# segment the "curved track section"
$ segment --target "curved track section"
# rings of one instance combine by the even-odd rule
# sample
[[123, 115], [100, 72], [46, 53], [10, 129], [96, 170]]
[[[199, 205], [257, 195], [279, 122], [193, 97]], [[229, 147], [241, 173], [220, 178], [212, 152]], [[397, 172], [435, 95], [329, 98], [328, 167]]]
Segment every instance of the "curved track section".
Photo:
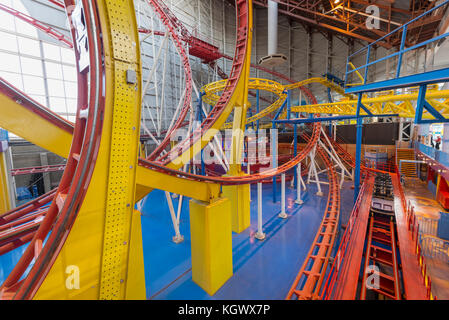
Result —
[[[275, 102], [258, 113], [246, 119], [246, 124], [249, 124], [262, 118], [279, 109], [285, 101], [287, 97], [286, 90], [300, 89], [306, 96], [309, 102], [316, 101], [315, 97], [305, 85], [313, 83], [319, 83], [345, 96], [344, 89], [332, 82], [324, 78], [315, 77], [301, 81], [288, 85], [282, 85], [276, 81], [257, 78], [250, 78], [248, 84], [248, 89], [258, 90], [262, 90], [274, 93], [279, 97]], [[226, 82], [225, 80], [215, 81], [202, 87], [201, 90], [205, 92], [203, 99], [204, 102], [210, 105], [215, 105], [219, 99], [218, 93], [224, 90]], [[223, 124], [222, 129], [227, 129], [232, 128], [232, 122]], [[287, 113], [285, 110], [280, 116], [281, 119], [285, 117]]]
[[[319, 294], [326, 272], [332, 250], [338, 230], [338, 223], [340, 211], [340, 189], [337, 174], [331, 161], [322, 148], [317, 145], [317, 151], [323, 161], [328, 169], [329, 186], [329, 190], [327, 206], [321, 224], [315, 237], [313, 243], [303, 264], [286, 298], [288, 300], [296, 299], [301, 300], [319, 299]], [[306, 135], [302, 135], [307, 139]]]
[[[73, 139], [66, 167], [55, 197], [45, 217], [19, 262], [2, 285], [1, 290], [1, 298], [28, 299], [33, 298], [40, 291], [40, 297], [49, 297], [49, 294], [57, 295], [68, 289], [61, 288], [50, 294], [47, 290], [39, 291], [42, 286], [49, 287], [57, 277], [60, 283], [59, 269], [51, 267], [56, 263], [59, 267], [61, 262], [59, 253], [69, 245], [73, 245], [74, 240], [66, 241], [73, 226], [79, 219], [78, 214], [82, 211], [86, 212], [86, 204], [85, 197], [92, 198], [94, 190], [89, 187], [92, 181], [96, 181], [99, 177], [94, 173], [102, 140], [103, 124], [109, 125], [104, 119], [112, 110], [105, 111], [105, 105], [109, 98], [101, 95], [105, 91], [102, 84], [109, 85], [113, 71], [104, 69], [104, 60], [102, 55], [108, 53], [109, 49], [116, 49], [108, 37], [112, 32], [108, 29], [109, 23], [105, 18], [107, 10], [106, 5], [111, 6], [115, 5], [108, 1], [104, 5], [85, 0], [78, 3], [74, 11], [68, 13], [71, 22], [77, 23], [78, 31], [85, 29], [85, 34], [71, 34], [79, 43], [85, 40], [85, 46], [78, 46], [76, 51], [79, 88], [77, 120], [73, 135]], [[117, 69], [122, 62], [115, 60], [119, 54], [116, 50], [113, 54], [109, 53], [108, 62], [116, 72], [122, 72]], [[128, 3], [121, 6], [117, 3], [116, 12], [122, 15], [131, 12], [134, 16], [133, 5]], [[80, 66], [80, 55], [86, 55], [90, 62], [88, 66]], [[66, 0], [65, 6], [73, 6], [74, 2]], [[101, 202], [101, 194], [95, 194], [97, 202]], [[65, 250], [64, 259], [70, 259], [70, 254]], [[89, 246], [86, 245], [84, 254], [88, 256]], [[30, 267], [29, 272], [25, 273], [33, 259], [35, 263]], [[106, 42], [106, 46], [102, 47], [102, 40]], [[100, 20], [104, 26], [100, 28]], [[107, 33], [101, 35], [100, 30]], [[79, 51], [83, 48], [89, 51]], [[105, 211], [101, 209], [103, 217]], [[90, 210], [91, 217], [93, 208]], [[101, 159], [106, 155], [102, 154]], [[98, 227], [102, 229], [100, 223]]]
[[[91, 63], [87, 66], [76, 65], [80, 71], [78, 81], [81, 86], [79, 90], [77, 120], [73, 133], [73, 141], [68, 156], [67, 166], [58, 189], [46, 214], [20, 261], [0, 288], [1, 297], [5, 299], [54, 298], [72, 297], [65, 288], [53, 290], [61, 281], [61, 272], [67, 264], [75, 261], [81, 269], [91, 270], [82, 290], [76, 293], [78, 298], [101, 298], [110, 299], [131, 298], [141, 294], [128, 289], [128, 283], [138, 283], [142, 281], [140, 270], [128, 270], [128, 266], [133, 266], [129, 259], [138, 259], [130, 244], [135, 242], [132, 237], [140, 232], [140, 226], [134, 227], [132, 208], [135, 190], [135, 169], [131, 171], [137, 163], [137, 141], [141, 92], [139, 85], [133, 86], [118, 75], [133, 68], [138, 74], [138, 84], [140, 84], [140, 63], [139, 48], [132, 45], [138, 39], [133, 5], [131, 0], [119, 3], [109, 0], [100, 3], [81, 0], [74, 12], [69, 13], [69, 20], [84, 24], [88, 51], [81, 51], [86, 46], [76, 46], [76, 57], [80, 62], [80, 55], [87, 54]], [[236, 0], [237, 24], [236, 53], [231, 73], [221, 96], [212, 111], [197, 131], [162, 157], [158, 163], [140, 159], [138, 165], [188, 180], [224, 184], [244, 184], [267, 179], [286, 171], [299, 163], [316, 145], [320, 136], [320, 123], [314, 124], [312, 136], [305, 148], [294, 158], [285, 164], [261, 174], [237, 177], [206, 177], [182, 172], [174, 169], [181, 166], [172, 161], [197, 146], [200, 151], [221, 127], [233, 108], [244, 96], [249, 73], [251, 30], [251, 2]], [[49, 122], [62, 122], [46, 113], [40, 110], [37, 115]], [[75, 5], [72, 0], [65, 0], [65, 6]], [[71, 35], [80, 42], [80, 33]], [[69, 134], [70, 126], [63, 129], [55, 126]], [[119, 165], [113, 163], [118, 156], [121, 160]], [[128, 34], [117, 34], [125, 29]], [[121, 196], [117, 201], [116, 190]], [[123, 148], [124, 141], [130, 144]], [[129, 134], [122, 130], [133, 130]], [[23, 225], [28, 221], [20, 220]], [[122, 133], [128, 138], [121, 138]], [[105, 69], [106, 62], [110, 67]], [[25, 101], [30, 104], [34, 101]]]
[[73, 49], [73, 44], [71, 40], [64, 35], [64, 34], [42, 22], [27, 15], [21, 12], [0, 3], [0, 9], [34, 26], [38, 29], [44, 32], [55, 39], [63, 43], [68, 47]]
[[171, 36], [179, 54], [180, 54], [184, 70], [186, 85], [183, 106], [180, 111], [180, 113], [176, 121], [166, 134], [165, 138], [162, 141], [148, 157], [149, 160], [155, 160], [169, 144], [172, 135], [177, 129], [181, 127], [189, 109], [191, 108], [192, 82], [192, 73], [188, 55], [185, 50], [178, 33], [181, 30], [176, 30], [179, 28], [172, 18], [172, 15], [169, 9], [162, 1], [154, 0], [148, 0], [152, 7], [160, 17], [163, 23], [168, 30]]
[[226, 82], [225, 88], [218, 101], [207, 117], [196, 130], [185, 139], [179, 143], [167, 153], [158, 159], [159, 162], [172, 168], [178, 168], [182, 166], [206, 145], [215, 135], [233, 109], [236, 102], [242, 97], [246, 82], [249, 77], [249, 70], [252, 33], [252, 1], [236, 0], [236, 17], [237, 17], [235, 53], [230, 75]]
[[[254, 78], [250, 78], [248, 84], [248, 89], [258, 90], [262, 90], [270, 92], [275, 94], [279, 97], [275, 102], [260, 112], [253, 116], [246, 119], [246, 124], [251, 123], [268, 115], [272, 112], [280, 108], [284, 102], [287, 97], [286, 93], [284, 91], [284, 86], [274, 81], [266, 79]], [[205, 85], [200, 89], [205, 92], [203, 99], [204, 102], [210, 105], [215, 105], [219, 99], [217, 93], [224, 90], [226, 82], [224, 79], [220, 81], [215, 82]], [[222, 127], [222, 129], [228, 129], [232, 128], [232, 122], [226, 122]]]

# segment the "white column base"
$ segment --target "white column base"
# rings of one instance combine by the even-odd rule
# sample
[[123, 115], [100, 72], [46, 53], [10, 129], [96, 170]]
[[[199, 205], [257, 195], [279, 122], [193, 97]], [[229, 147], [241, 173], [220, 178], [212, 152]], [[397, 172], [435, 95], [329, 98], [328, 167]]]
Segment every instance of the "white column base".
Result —
[[178, 236], [174, 236], [172, 239], [173, 242], [177, 244], [178, 244], [184, 241], [184, 236], [180, 235], [176, 235]]
[[266, 238], [266, 234], [262, 232], [263, 233], [256, 232], [255, 237], [256, 239], [260, 240], [264, 240]]

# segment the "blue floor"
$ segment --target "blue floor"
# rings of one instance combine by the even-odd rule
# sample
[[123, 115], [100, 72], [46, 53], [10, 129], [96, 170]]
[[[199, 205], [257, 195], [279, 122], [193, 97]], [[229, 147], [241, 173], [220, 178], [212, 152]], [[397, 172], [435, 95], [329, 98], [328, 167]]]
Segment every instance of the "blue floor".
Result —
[[[257, 227], [257, 195], [256, 184], [251, 187], [251, 226], [240, 234], [233, 234], [233, 259], [234, 275], [211, 297], [192, 281], [190, 254], [190, 239], [188, 199], [184, 199], [180, 222], [180, 230], [186, 241], [179, 244], [172, 243], [174, 232], [164, 191], [155, 190], [146, 198], [142, 210], [142, 227], [147, 299], [284, 299], [303, 262], [322, 219], [327, 200], [327, 187], [323, 187], [324, 197], [315, 196], [317, 189], [315, 184], [308, 185], [308, 191], [302, 193], [304, 205], [295, 204], [296, 190], [286, 187], [286, 203], [288, 218], [283, 220], [277, 216], [280, 211], [280, 184], [277, 185], [277, 202], [273, 203], [272, 184], [268, 183], [263, 185], [263, 228], [267, 238], [263, 242], [254, 238]], [[26, 245], [19, 248], [0, 257], [0, 284], [4, 281], [19, 259]], [[347, 221], [352, 209], [353, 193], [350, 182], [345, 182], [342, 191], [341, 215], [343, 226]], [[174, 199], [174, 204], [176, 209], [178, 200]]]
[[[287, 186], [286, 193], [287, 220], [277, 217], [280, 210], [280, 184], [277, 185], [277, 202], [273, 203], [272, 184], [263, 184], [263, 228], [267, 238], [263, 242], [254, 238], [257, 227], [257, 194], [256, 185], [252, 185], [251, 198], [251, 226], [240, 234], [233, 234], [233, 260], [234, 274], [214, 296], [210, 296], [192, 281], [190, 254], [190, 240], [188, 200], [184, 199], [181, 215], [180, 228], [185, 241], [177, 245], [170, 240], [174, 233], [167, 203], [163, 192], [158, 190], [152, 192], [146, 199], [142, 209], [142, 226], [147, 298], [156, 299], [284, 299], [306, 256], [323, 216], [327, 201], [327, 187], [323, 187], [324, 197], [315, 196], [317, 189], [315, 184], [308, 185], [308, 191], [303, 193], [304, 205], [295, 204], [296, 190]], [[346, 182], [342, 190], [342, 223], [346, 223], [352, 208], [353, 191], [350, 187], [350, 183]], [[176, 209], [178, 199], [173, 201]]]

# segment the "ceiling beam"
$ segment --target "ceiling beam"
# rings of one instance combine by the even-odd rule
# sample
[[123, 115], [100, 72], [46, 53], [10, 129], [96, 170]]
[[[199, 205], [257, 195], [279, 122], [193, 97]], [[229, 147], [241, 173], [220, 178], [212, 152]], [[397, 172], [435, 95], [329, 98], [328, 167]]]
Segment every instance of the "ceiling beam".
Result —
[[[346, 30], [341, 28], [312, 19], [283, 9], [278, 9], [279, 13], [287, 15], [307, 23], [316, 27], [324, 28], [336, 32], [343, 34], [346, 36], [351, 37], [371, 43], [376, 41], [378, 38], [373, 38], [363, 35]], [[312, 14], [320, 15], [340, 23], [347, 23], [337, 18], [333, 17], [327, 16], [318, 12], [309, 11], [308, 9], [300, 8], [296, 8], [309, 13]], [[268, 6], [266, 1], [262, 0], [254, 0], [253, 3], [260, 6], [264, 7]], [[380, 41], [378, 44], [388, 49], [392, 48], [392, 45], [384, 41]], [[292, 2], [286, 3], [282, 1], [278, 0], [272, 0], [288, 7], [293, 6]], [[355, 23], [348, 23], [354, 26], [360, 28], [361, 26]], [[379, 32], [379, 37], [386, 33]], [[372, 30], [366, 29], [368, 30], [372, 32]]]

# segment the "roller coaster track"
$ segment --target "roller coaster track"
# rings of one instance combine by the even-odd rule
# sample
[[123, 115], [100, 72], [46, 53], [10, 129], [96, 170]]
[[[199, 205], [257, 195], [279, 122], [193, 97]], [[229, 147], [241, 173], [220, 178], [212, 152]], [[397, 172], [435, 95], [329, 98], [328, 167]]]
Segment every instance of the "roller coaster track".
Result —
[[[101, 81], [105, 74], [102, 55], [106, 54], [108, 50], [117, 46], [117, 42], [113, 42], [109, 47], [102, 47], [102, 40], [100, 30], [104, 32], [109, 36], [110, 32], [107, 28], [107, 23], [100, 29], [100, 19], [104, 22], [106, 10], [102, 5], [89, 1], [79, 1], [74, 12], [68, 12], [69, 19], [74, 23], [78, 23], [79, 31], [82, 27], [91, 31], [85, 34], [85, 42], [88, 47], [88, 52], [76, 50], [79, 90], [77, 120], [73, 134], [73, 139], [66, 167], [54, 199], [46, 215], [18, 263], [0, 288], [2, 299], [29, 299], [34, 297], [45, 280], [49, 279], [53, 265], [64, 245], [80, 210], [82, 206], [90, 184], [98, 175], [93, 174], [96, 162], [100, 160], [99, 155], [101, 133], [103, 129], [103, 116], [112, 111], [105, 108], [105, 103], [108, 98], [101, 95], [103, 91], [103, 83], [108, 84], [112, 73], [106, 71], [106, 82]], [[88, 73], [82, 72], [87, 69], [79, 64], [80, 58], [82, 54], [87, 54], [90, 61]], [[123, 5], [121, 14], [126, 13], [128, 9], [133, 7], [132, 3]], [[120, 64], [114, 58], [110, 58], [110, 64], [116, 67]], [[33, 259], [34, 263], [26, 276], [23, 275]], [[70, 0], [65, 0], [65, 6], [72, 6], [76, 4]], [[72, 37], [80, 40], [80, 34], [76, 34], [72, 28]], [[76, 21], [71, 18], [75, 15], [81, 20]], [[127, 57], [124, 61], [132, 61], [133, 57]], [[126, 25], [133, 21], [130, 15]], [[137, 60], [140, 65], [140, 57], [133, 55]], [[108, 142], [107, 138], [103, 137], [102, 142]], [[135, 31], [134, 40], [138, 37]], [[81, 21], [85, 24], [80, 25]]]
[[58, 165], [53, 165], [41, 166], [33, 167], [19, 168], [11, 169], [11, 175], [14, 176], [29, 174], [40, 173], [46, 173], [50, 172], [63, 171], [65, 168], [65, 164], [60, 164]]
[[[418, 98], [418, 88], [411, 88], [409, 93], [403, 94], [397, 94], [392, 91], [378, 93], [375, 97], [366, 97], [362, 98], [362, 103], [373, 115], [396, 114], [400, 117], [411, 118], [415, 118], [415, 108], [413, 104]], [[343, 115], [355, 115], [357, 107], [357, 99], [344, 99], [340, 101], [331, 103], [314, 104], [291, 107], [292, 112], [323, 113], [327, 113]], [[439, 112], [443, 115], [449, 116], [449, 90], [440, 90], [433, 88], [427, 91], [426, 96], [426, 100]], [[423, 119], [435, 119], [427, 110], [423, 114]], [[363, 109], [360, 114], [367, 114]]]
[[[340, 214], [340, 188], [336, 172], [332, 162], [321, 147], [317, 144], [316, 148], [318, 153], [328, 169], [329, 188], [327, 206], [322, 221], [314, 239], [312, 245], [294, 282], [286, 297], [287, 300], [297, 299], [302, 300], [318, 299], [321, 288], [326, 272], [330, 257], [338, 230], [338, 222]], [[302, 134], [303, 138], [307, 140], [311, 138], [306, 134]]]
[[184, 70], [186, 87], [184, 96], [184, 101], [178, 117], [171, 129], [169, 129], [165, 137], [155, 149], [148, 157], [149, 160], [154, 160], [157, 158], [170, 142], [171, 136], [182, 124], [191, 106], [192, 84], [192, 73], [188, 55], [185, 50], [177, 31], [178, 29], [183, 36], [186, 32], [186, 31], [182, 24], [174, 16], [166, 5], [162, 1], [156, 0], [148, 0], [154, 10], [160, 17], [163, 23], [168, 30], [173, 40], [179, 54], [180, 54]]
[[[1, 217], [14, 217], [11, 226], [24, 225], [33, 237], [19, 262], [0, 288], [1, 299], [19, 299], [59, 297], [69, 297], [62, 285], [58, 292], [51, 290], [61, 279], [58, 271], [70, 260], [79, 261], [80, 268], [88, 267], [91, 274], [78, 298], [128, 298], [139, 295], [132, 290], [126, 290], [119, 280], [124, 277], [131, 283], [140, 282], [135, 279], [142, 273], [127, 269], [134, 265], [112, 255], [114, 249], [122, 257], [128, 254], [135, 259], [132, 245], [135, 231], [133, 208], [135, 179], [133, 174], [113, 178], [114, 172], [110, 159], [116, 159], [113, 152], [128, 152], [121, 155], [124, 165], [120, 170], [130, 171], [134, 166], [128, 166], [127, 161], [137, 161], [137, 143], [132, 142], [125, 148], [111, 149], [121, 133], [113, 115], [118, 112], [130, 112], [128, 120], [133, 131], [132, 138], [137, 140], [139, 116], [140, 87], [125, 83], [122, 77], [115, 76], [113, 72], [123, 72], [132, 68], [139, 74], [140, 70], [139, 48], [131, 45], [131, 41], [138, 44], [134, 10], [132, 1], [126, 1], [117, 8], [115, 2], [109, 0], [99, 3], [83, 0], [78, 3], [77, 10], [68, 13], [70, 21], [74, 21], [73, 14], [84, 16], [88, 53], [76, 50], [79, 89], [77, 121], [74, 126], [44, 108], [34, 114], [45, 124], [52, 123], [57, 129], [54, 136], [44, 139], [49, 150], [58, 145], [58, 153], [68, 158], [67, 165], [56, 193], [45, 195], [46, 199], [53, 200], [37, 230], [27, 224], [33, 216], [44, 215], [42, 202], [35, 201], [19, 210], [12, 211]], [[316, 145], [320, 135], [320, 123], [314, 124], [311, 138], [303, 150], [295, 157], [286, 163], [261, 174], [237, 177], [211, 177], [196, 175], [179, 171], [173, 160], [182, 155], [186, 147], [191, 149], [197, 144], [202, 149], [222, 125], [243, 93], [242, 88], [249, 70], [248, 44], [251, 38], [249, 30], [251, 23], [251, 1], [236, 0], [237, 24], [236, 53], [231, 73], [223, 93], [210, 114], [199, 129], [156, 162], [139, 158], [139, 166], [190, 181], [210, 182], [224, 185], [252, 183], [273, 177], [292, 168], [305, 158]], [[73, 139], [69, 152], [66, 146], [57, 142], [62, 132]], [[127, 214], [122, 219], [117, 232], [110, 229], [117, 213]], [[78, 63], [81, 54], [88, 54], [90, 62], [88, 72]], [[120, 202], [114, 202], [114, 189], [111, 183], [120, 184], [122, 197]], [[128, 32], [125, 38], [112, 38], [114, 27]], [[26, 112], [35, 113], [29, 109], [35, 102], [30, 99], [26, 101], [15, 101], [25, 108]], [[107, 56], [111, 70], [103, 68], [103, 54]], [[117, 236], [113, 239], [105, 232], [97, 232], [102, 226]], [[127, 105], [117, 104], [123, 94], [128, 95]], [[83, 236], [88, 229], [96, 239]], [[75, 5], [72, 0], [65, 0], [65, 6]], [[335, 208], [335, 203], [328, 203], [328, 207]], [[13, 94], [7, 99], [14, 99], [18, 96]], [[108, 268], [122, 271], [118, 274]], [[109, 21], [119, 21], [112, 26]], [[40, 144], [38, 136], [34, 143]], [[136, 82], [140, 84], [140, 73]]]
[[73, 44], [71, 40], [64, 35], [64, 34], [42, 22], [27, 15], [21, 12], [7, 6], [3, 4], [0, 4], [0, 10], [2, 10], [34, 26], [38, 29], [44, 32], [53, 38], [65, 44], [68, 48], [73, 48]]
[[[319, 83], [345, 96], [344, 89], [328, 79], [316, 77], [293, 83], [289, 85], [284, 85], [272, 80], [257, 78], [250, 78], [248, 84], [249, 89], [267, 91], [275, 94], [279, 97], [275, 102], [258, 113], [246, 119], [246, 124], [249, 124], [262, 118], [279, 109], [285, 101], [287, 97], [286, 90], [290, 90], [299, 88], [305, 93], [308, 98], [309, 102], [317, 100], [313, 95], [305, 86], [312, 83]], [[225, 87], [226, 81], [224, 80], [209, 83], [200, 89], [206, 93], [203, 96], [203, 101], [210, 105], [215, 105], [219, 99], [217, 93], [222, 91]], [[226, 129], [232, 128], [232, 122], [227, 122], [221, 128]], [[279, 118], [284, 118], [286, 114], [285, 110]], [[292, 111], [296, 112], [297, 111], [292, 108]]]
[[[356, 202], [351, 213], [349, 220], [342, 238], [333, 264], [330, 270], [328, 278], [321, 294], [321, 298], [326, 300], [331, 299], [356, 299], [356, 294], [357, 284], [359, 279], [358, 274], [360, 269], [353, 265], [360, 267], [362, 260], [364, 245], [364, 241], [367, 228], [373, 190], [374, 181], [374, 177], [370, 176], [363, 183]], [[354, 272], [349, 271], [354, 270]]]
[[201, 150], [213, 137], [229, 115], [238, 99], [244, 96], [243, 92], [249, 73], [249, 66], [250, 56], [249, 56], [252, 30], [252, 14], [249, 13], [252, 8], [252, 3], [241, 0], [236, 0], [236, 7], [237, 22], [236, 33], [236, 43], [234, 59], [230, 74], [220, 98], [199, 128], [195, 129], [193, 133], [186, 139], [181, 142], [164, 155], [158, 159], [162, 164], [180, 168], [184, 162], [178, 158], [187, 152], [191, 155], [193, 150]]
[[34, 235], [35, 231], [42, 221], [41, 217], [45, 216], [48, 210], [48, 205], [53, 199], [56, 193], [57, 189], [54, 189], [49, 192], [23, 205], [22, 205], [0, 215], [0, 254], [4, 254], [30, 241]]

